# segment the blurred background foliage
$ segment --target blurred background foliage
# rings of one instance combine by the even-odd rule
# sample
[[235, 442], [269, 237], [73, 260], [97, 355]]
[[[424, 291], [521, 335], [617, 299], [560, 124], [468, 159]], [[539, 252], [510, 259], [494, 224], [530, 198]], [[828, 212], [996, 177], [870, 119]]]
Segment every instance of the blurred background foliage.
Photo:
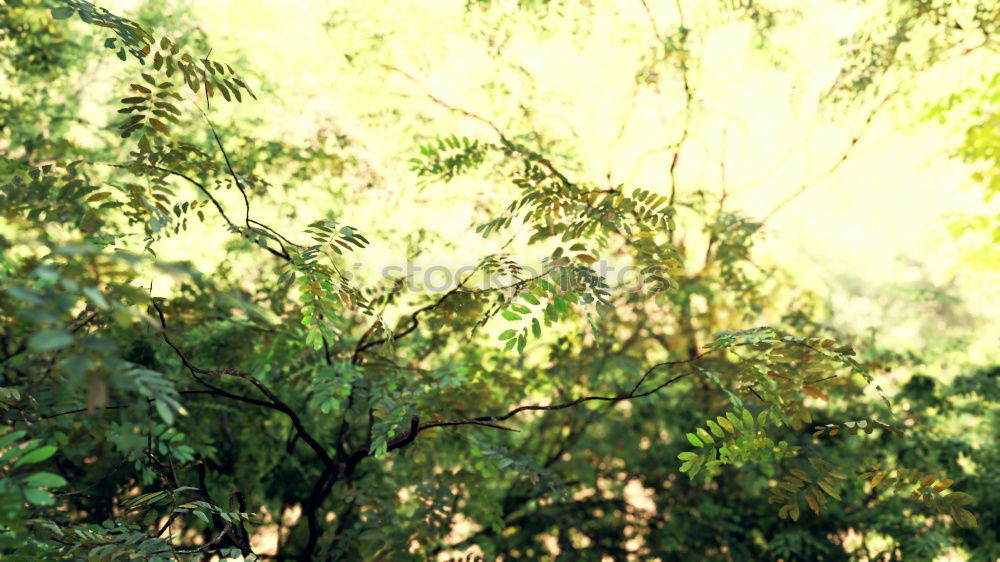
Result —
[[[221, 558], [681, 560], [994, 560], [1000, 558], [1000, 467], [997, 315], [1000, 63], [996, 41], [1000, 2], [856, 1], [442, 1], [438, 2], [190, 1], [104, 2], [29, 0], [0, 0], [0, 405], [1, 409], [0, 546], [7, 559]], [[771, 413], [768, 437], [799, 455], [708, 467], [690, 461], [727, 432], [725, 412]], [[968, 495], [972, 526], [902, 494], [903, 468]], [[552, 411], [522, 413], [495, 426], [428, 427], [406, 442], [410, 425], [502, 414], [520, 405], [568, 402], [585, 395], [624, 397]], [[633, 292], [586, 277], [596, 261], [617, 266], [661, 264], [664, 285]], [[816, 460], [851, 474], [820, 498], [775, 501], [796, 470], [828, 471]], [[169, 86], [143, 75], [175, 49], [213, 62], [175, 75]], [[563, 251], [579, 277], [569, 292], [546, 288], [529, 273], [560, 266]], [[512, 290], [453, 287], [472, 267]], [[633, 399], [641, 376], [647, 391], [677, 374], [685, 377], [652, 395]], [[807, 373], [823, 384], [784, 384], [781, 375]], [[450, 274], [444, 293], [425, 272], [434, 267]], [[784, 333], [820, 350], [787, 351]], [[128, 17], [153, 34], [148, 39], [109, 14]], [[659, 362], [684, 362], [664, 373], [645, 370]], [[736, 332], [767, 324], [778, 332]]]

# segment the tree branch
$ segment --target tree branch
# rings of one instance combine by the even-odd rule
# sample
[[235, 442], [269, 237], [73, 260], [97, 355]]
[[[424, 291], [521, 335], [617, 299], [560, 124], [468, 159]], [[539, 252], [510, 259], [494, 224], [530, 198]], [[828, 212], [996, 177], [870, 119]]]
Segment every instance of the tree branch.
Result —
[[[552, 411], [570, 408], [591, 401], [617, 402], [641, 398], [654, 394], [677, 381], [691, 375], [690, 372], [673, 377], [649, 390], [638, 394], [638, 389], [653, 372], [663, 367], [689, 364], [720, 350], [713, 349], [686, 359], [663, 362], [653, 365], [646, 370], [629, 393], [610, 396], [586, 396], [566, 402], [546, 405], [527, 405], [512, 409], [505, 414], [464, 419], [435, 421], [420, 425], [417, 415], [412, 418], [410, 432], [406, 435], [390, 443], [387, 450], [397, 449], [412, 443], [420, 432], [431, 428], [467, 425], [479, 425], [507, 431], [517, 431], [496, 423], [507, 420], [524, 411]], [[362, 459], [367, 453], [363, 447], [352, 452], [352, 459], [359, 455]]]
[[174, 351], [186, 368], [194, 374], [213, 375], [228, 375], [247, 380], [261, 391], [273, 405], [275, 409], [285, 414], [291, 421], [301, 439], [309, 445], [321, 460], [327, 469], [335, 468], [339, 466], [324, 448], [305, 428], [298, 414], [278, 397], [270, 389], [251, 374], [230, 368], [211, 370], [198, 367], [194, 365], [177, 345], [167, 336], [167, 327], [164, 315], [160, 307], [155, 301], [151, 301], [153, 306], [158, 313], [162, 328], [161, 334], [163, 339]]

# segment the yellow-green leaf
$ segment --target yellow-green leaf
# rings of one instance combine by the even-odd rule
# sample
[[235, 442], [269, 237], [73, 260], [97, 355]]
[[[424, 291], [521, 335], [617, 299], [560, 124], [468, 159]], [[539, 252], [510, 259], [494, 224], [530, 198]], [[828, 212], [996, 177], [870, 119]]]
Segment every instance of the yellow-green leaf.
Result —
[[963, 509], [955, 509], [955, 516], [956, 520], [960, 526], [967, 527], [976, 527], [978, 523], [976, 517], [972, 513], [967, 510]]
[[725, 413], [726, 419], [728, 419], [735, 429], [742, 430], [743, 426], [742, 422], [739, 417], [734, 414], [734, 413], [730, 411]]
[[707, 424], [712, 434], [721, 439], [724, 435], [723, 431], [718, 424], [713, 421], [709, 420]]
[[939, 493], [951, 486], [955, 481], [951, 479], [943, 479], [931, 489], [936, 493]]
[[716, 418], [718, 419], [718, 424], [731, 434], [736, 433], [733, 425], [727, 418], [720, 416]]
[[714, 444], [715, 440], [704, 428], [698, 428], [697, 432], [696, 432], [700, 439], [704, 442], [710, 444]]
[[801, 470], [797, 469], [791, 469], [788, 471], [800, 479], [806, 482], [812, 481], [808, 474]]
[[818, 480], [816, 483], [821, 489], [835, 499], [840, 500], [841, 498], [839, 494], [829, 483], [823, 480]]
[[973, 498], [969, 495], [963, 492], [953, 492], [944, 497], [945, 500], [954, 505], [967, 505], [973, 503]]
[[879, 472], [872, 478], [871, 483], [872, 487], [875, 488], [880, 484], [887, 474], [883, 472]]

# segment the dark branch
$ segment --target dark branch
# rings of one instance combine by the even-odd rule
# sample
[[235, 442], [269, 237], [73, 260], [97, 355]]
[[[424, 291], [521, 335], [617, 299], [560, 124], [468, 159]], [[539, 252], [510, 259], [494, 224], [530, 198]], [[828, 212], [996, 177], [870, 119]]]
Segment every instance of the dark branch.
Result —
[[175, 175], [184, 179], [198, 188], [213, 204], [230, 227], [237, 230], [236, 226], [228, 216], [221, 204], [202, 183], [179, 171], [154, 165], [149, 165], [149, 167], [166, 173], [171, 175]]
[[[390, 443], [388, 450], [396, 449], [410, 444], [419, 432], [436, 427], [441, 427], [467, 425], [479, 425], [509, 431], [517, 431], [497, 423], [511, 418], [524, 411], [552, 411], [570, 408], [591, 401], [617, 402], [641, 398], [654, 394], [666, 387], [692, 374], [690, 372], [675, 376], [647, 391], [637, 394], [638, 389], [653, 372], [663, 367], [690, 364], [720, 349], [713, 349], [683, 360], [662, 362], [648, 368], [628, 393], [611, 396], [587, 396], [563, 403], [544, 405], [530, 405], [517, 407], [502, 415], [487, 416], [465, 419], [437, 421], [419, 425], [416, 415], [411, 422], [411, 430], [407, 435]], [[352, 460], [356, 457], [363, 458], [368, 452], [364, 449], [356, 449], [352, 455]]]
[[194, 365], [177, 345], [167, 335], [167, 327], [164, 315], [161, 309], [155, 301], [151, 301], [153, 306], [158, 313], [162, 328], [161, 334], [164, 341], [171, 347], [187, 369], [193, 374], [214, 375], [228, 375], [247, 380], [261, 391], [268, 399], [275, 409], [282, 412], [290, 419], [300, 438], [310, 446], [328, 469], [337, 467], [337, 463], [330, 456], [323, 446], [306, 430], [300, 418], [296, 412], [279, 398], [265, 385], [252, 375], [230, 367], [216, 370], [203, 369]]

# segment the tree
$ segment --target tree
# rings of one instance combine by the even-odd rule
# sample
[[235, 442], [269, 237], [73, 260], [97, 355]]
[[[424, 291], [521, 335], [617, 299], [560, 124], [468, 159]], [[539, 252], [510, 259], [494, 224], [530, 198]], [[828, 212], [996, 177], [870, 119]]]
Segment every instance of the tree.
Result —
[[[517, 198], [476, 228], [502, 245], [440, 292], [414, 285], [412, 274], [366, 283], [350, 274], [348, 256], [362, 256], [374, 237], [333, 213], [289, 231], [261, 218], [278, 188], [265, 179], [284, 165], [307, 177], [327, 156], [320, 146], [299, 147], [239, 138], [239, 123], [217, 124], [210, 115], [219, 104], [255, 101], [256, 93], [232, 65], [204, 56], [198, 38], [170, 39], [82, 0], [64, 0], [44, 20], [40, 2], [20, 5], [2, 15], [18, 55], [7, 62], [20, 94], [3, 99], [13, 139], [3, 154], [0, 308], [3, 376], [2, 544], [11, 559], [133, 556], [156, 560], [255, 555], [250, 539], [259, 524], [277, 537], [279, 559], [421, 559], [474, 546], [487, 556], [541, 558], [557, 551], [574, 558], [615, 557], [838, 558], [850, 549], [827, 539], [861, 528], [897, 538], [886, 552], [930, 557], [956, 542], [987, 555], [998, 543], [978, 528], [969, 491], [993, 499], [996, 487], [970, 476], [956, 459], [970, 454], [985, 466], [999, 454], [941, 434], [934, 418], [909, 429], [871, 372], [910, 360], [874, 346], [858, 356], [851, 337], [823, 324], [816, 300], [751, 255], [762, 223], [725, 208], [726, 196], [680, 190], [674, 176], [689, 124], [671, 147], [671, 189], [664, 194], [629, 185], [596, 186], [574, 178], [572, 167], [546, 139], [516, 133], [430, 92], [433, 103], [486, 126], [491, 136], [475, 139], [449, 134], [426, 139], [411, 162], [414, 175], [436, 186], [474, 173], [516, 186]], [[121, 139], [92, 148], [70, 142], [61, 123], [77, 115], [73, 95], [53, 95], [62, 68], [86, 64], [94, 48], [65, 25], [72, 18], [109, 31], [103, 43], [128, 70], [115, 128]], [[656, 41], [639, 84], [659, 88], [658, 74], [673, 74], [690, 105], [694, 27], [681, 26], [664, 32], [650, 15]], [[914, 377], [897, 398], [955, 413], [972, 408], [962, 397], [978, 391], [996, 414], [995, 371], [981, 371], [944, 384]], [[169, 261], [158, 254], [188, 230], [225, 232], [228, 255], [222, 264]], [[763, 42], [780, 13], [747, 2], [725, 12], [751, 21]], [[545, 255], [534, 270], [511, 247]], [[625, 488], [650, 496], [646, 507], [624, 498]], [[461, 520], [472, 529], [456, 541], [447, 537]], [[231, 272], [255, 263], [253, 276], [239, 278]], [[608, 263], [636, 278], [606, 276]], [[34, 127], [26, 116], [36, 112], [46, 120]]]

